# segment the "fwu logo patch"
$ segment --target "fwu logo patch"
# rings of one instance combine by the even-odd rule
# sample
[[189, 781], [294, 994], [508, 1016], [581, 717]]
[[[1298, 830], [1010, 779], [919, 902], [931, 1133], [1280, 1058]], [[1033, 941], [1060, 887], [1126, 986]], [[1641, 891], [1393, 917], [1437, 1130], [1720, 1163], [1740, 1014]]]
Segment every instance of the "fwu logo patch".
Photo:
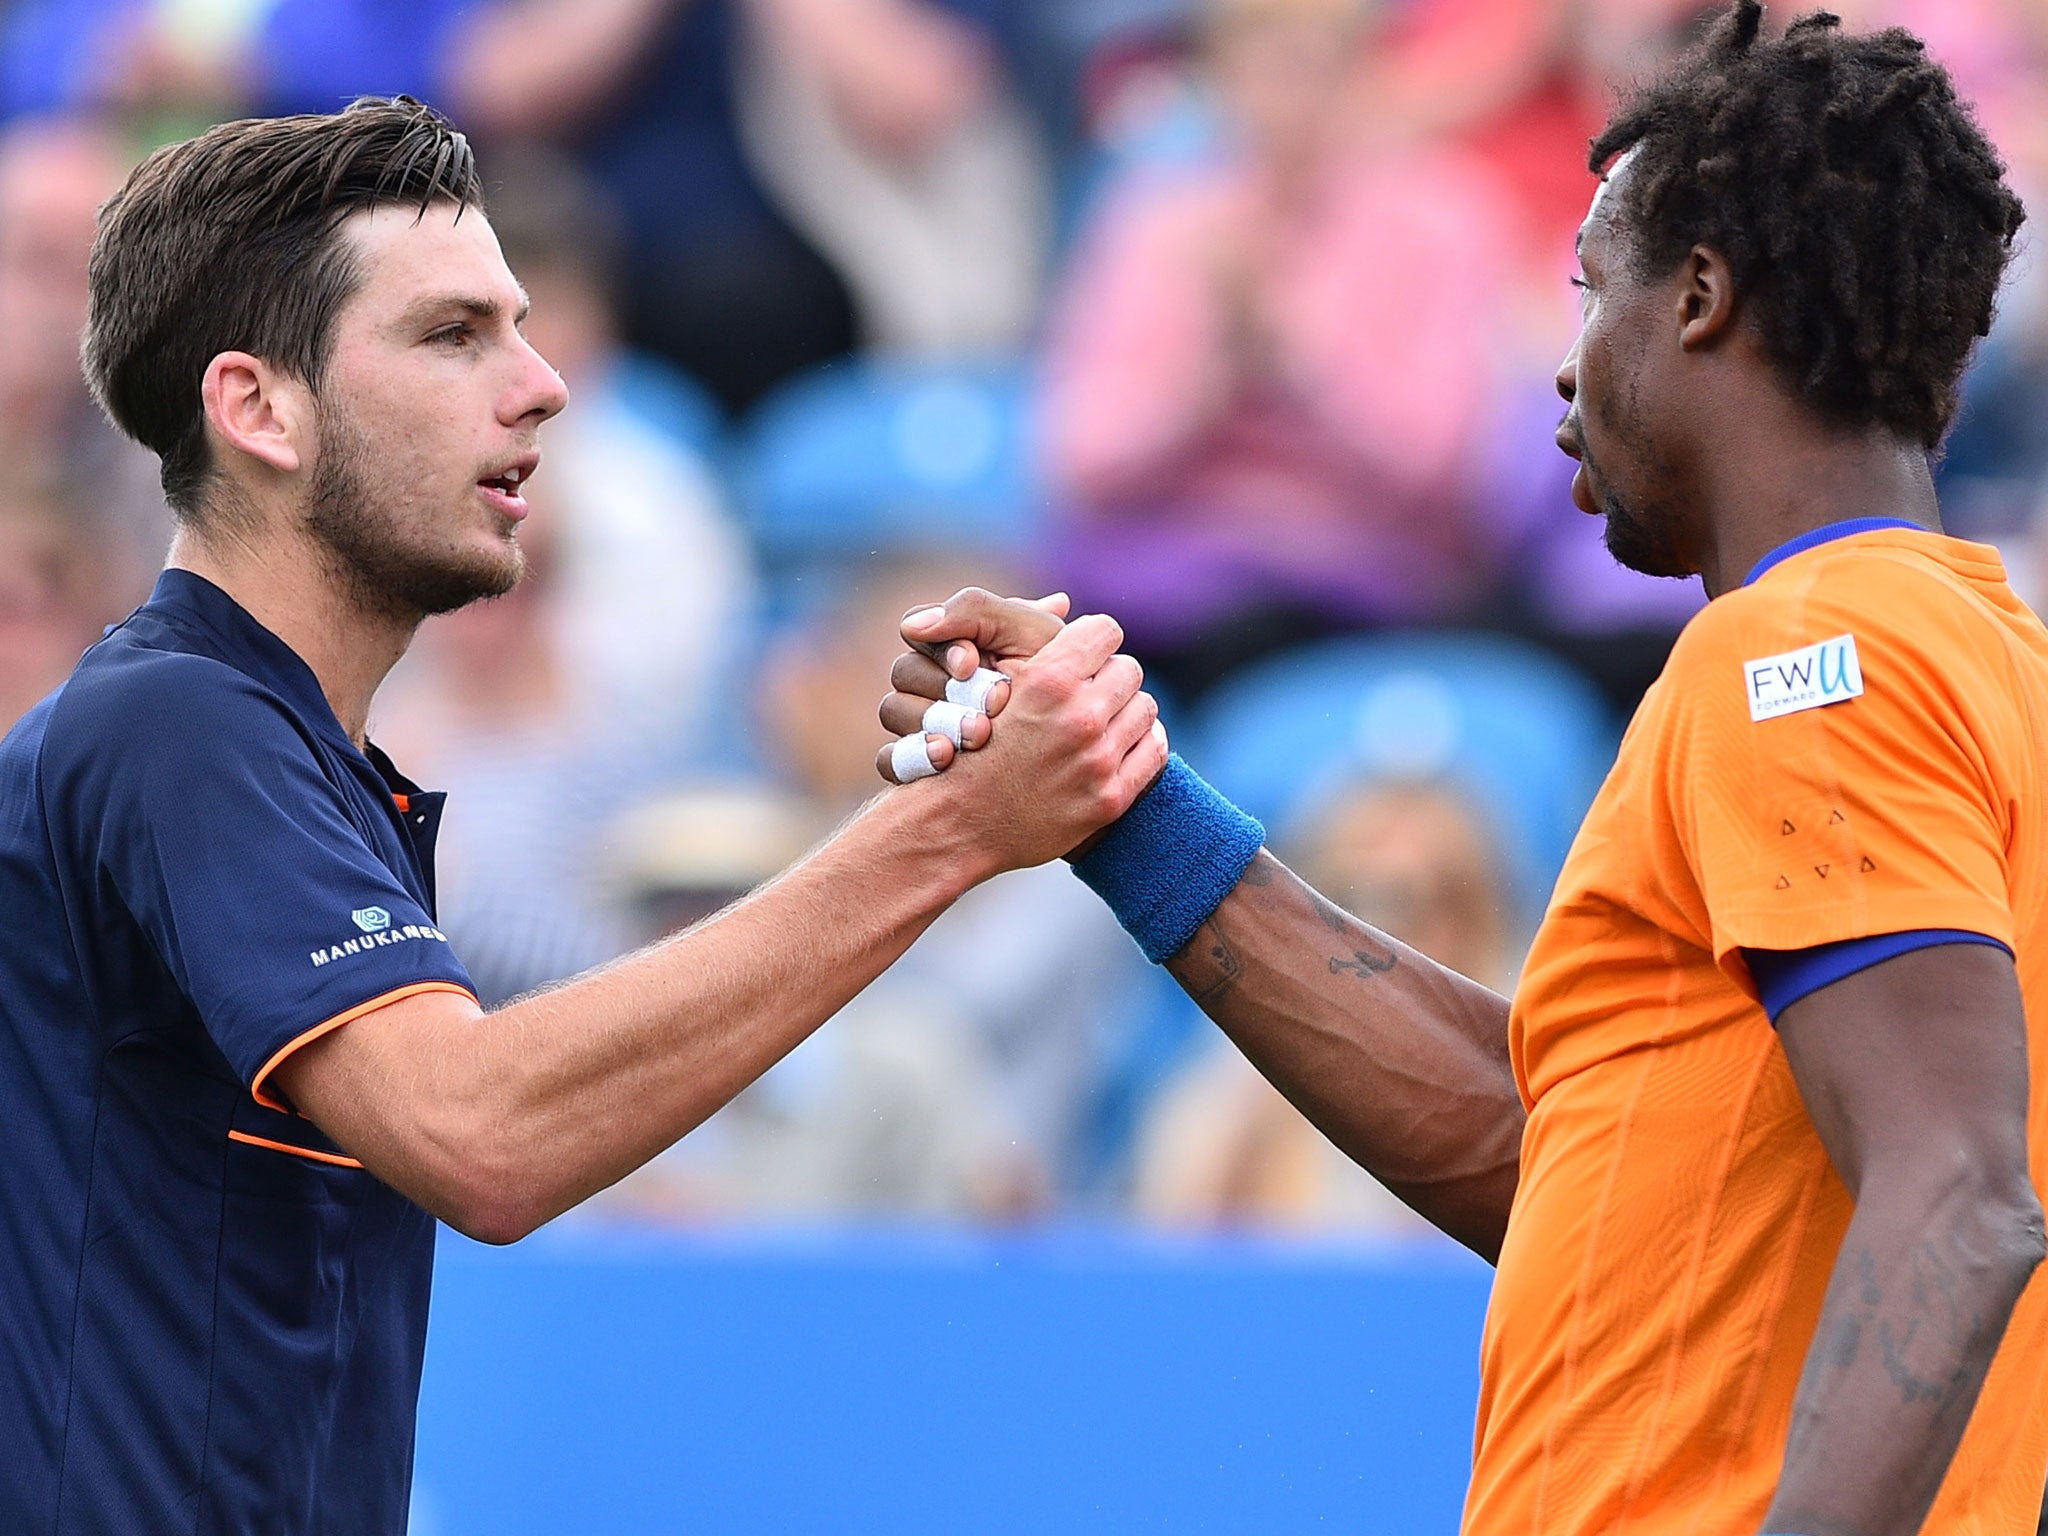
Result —
[[351, 912], [352, 920], [364, 933], [373, 933], [389, 928], [391, 920], [388, 910], [378, 906], [373, 906]]
[[1744, 663], [1745, 686], [1753, 722], [1846, 701], [1864, 693], [1855, 639], [1846, 634], [1801, 649]]

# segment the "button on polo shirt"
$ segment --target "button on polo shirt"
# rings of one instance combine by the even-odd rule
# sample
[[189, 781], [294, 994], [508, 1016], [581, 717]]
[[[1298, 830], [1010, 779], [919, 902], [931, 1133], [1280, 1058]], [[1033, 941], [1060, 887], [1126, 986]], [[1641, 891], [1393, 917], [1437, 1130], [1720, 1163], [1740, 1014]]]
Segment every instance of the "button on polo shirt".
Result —
[[163, 574], [149, 602], [86, 654], [71, 678], [0, 743], [0, 1410], [0, 1530], [15, 1536], [157, 1533], [388, 1536], [404, 1530], [434, 1241], [432, 1217], [376, 1179], [282, 1100], [269, 1078], [292, 1050], [379, 1007], [420, 991], [474, 991], [434, 920], [433, 845], [442, 803], [348, 740], [305, 662], [215, 586], [175, 569]]

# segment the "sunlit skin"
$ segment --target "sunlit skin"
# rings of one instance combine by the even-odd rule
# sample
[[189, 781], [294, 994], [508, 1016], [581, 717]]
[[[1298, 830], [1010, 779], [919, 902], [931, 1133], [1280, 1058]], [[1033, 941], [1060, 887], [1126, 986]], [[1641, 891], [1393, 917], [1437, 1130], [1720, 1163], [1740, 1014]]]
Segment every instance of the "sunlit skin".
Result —
[[249, 353], [223, 352], [207, 368], [202, 391], [217, 478], [208, 495], [226, 510], [218, 532], [180, 531], [170, 561], [220, 584], [314, 667], [344, 728], [362, 741], [371, 696], [426, 614], [509, 589], [524, 568], [517, 532], [529, 509], [517, 485], [540, 464], [539, 427], [567, 403], [562, 379], [521, 334], [527, 303], [482, 213], [438, 203], [426, 211], [386, 207], [355, 215], [341, 229], [357, 256], [360, 283], [336, 319], [330, 361], [317, 389]]

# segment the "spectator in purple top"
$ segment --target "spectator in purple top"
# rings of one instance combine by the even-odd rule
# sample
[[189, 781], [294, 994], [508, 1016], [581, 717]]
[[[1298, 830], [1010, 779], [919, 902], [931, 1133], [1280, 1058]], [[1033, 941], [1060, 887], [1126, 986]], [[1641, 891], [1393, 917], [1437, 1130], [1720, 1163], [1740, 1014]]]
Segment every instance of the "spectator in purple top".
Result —
[[1069, 510], [1059, 573], [1081, 603], [1117, 611], [1146, 661], [1190, 694], [1257, 650], [1333, 629], [1453, 619], [1469, 613], [1488, 590], [1492, 554], [1468, 492], [1475, 433], [1494, 382], [1494, 343], [1510, 245], [1500, 189], [1473, 162], [1428, 147], [1376, 152], [1359, 129], [1358, 85], [1377, 14], [1366, 0], [1210, 0], [1204, 25], [1208, 60], [1231, 140], [1223, 154], [1182, 170], [1143, 172], [1111, 191], [1097, 227], [1086, 235], [1050, 341], [1045, 430], [1050, 467]]

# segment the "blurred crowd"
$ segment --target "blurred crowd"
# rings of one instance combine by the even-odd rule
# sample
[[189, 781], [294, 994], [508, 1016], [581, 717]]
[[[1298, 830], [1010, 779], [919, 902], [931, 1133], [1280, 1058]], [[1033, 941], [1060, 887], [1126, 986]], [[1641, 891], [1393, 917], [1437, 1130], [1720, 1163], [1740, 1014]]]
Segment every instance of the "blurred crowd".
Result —
[[[442, 920], [491, 1003], [543, 985], [709, 915], [789, 862], [875, 791], [876, 716], [901, 612], [972, 582], [1023, 593], [1059, 589], [1122, 620], [1182, 751], [1267, 822], [1277, 850], [1346, 907], [1503, 990], [1626, 716], [1700, 598], [1696, 587], [1621, 572], [1569, 498], [1552, 376], [1576, 326], [1571, 239], [1594, 186], [1584, 155], [1619, 86], [1683, 46], [1702, 8], [1686, 0], [16, 0], [0, 5], [0, 726], [10, 723], [147, 591], [170, 531], [151, 460], [97, 417], [76, 363], [95, 208], [147, 148], [228, 116], [336, 109], [356, 94], [409, 92], [442, 107], [478, 144], [495, 230], [534, 303], [528, 334], [572, 386], [531, 492], [530, 579], [510, 596], [430, 623], [382, 695], [371, 732], [416, 779], [452, 791], [442, 842]], [[1414, 1219], [1323, 1142], [1149, 966], [1061, 864], [978, 889], [854, 1005], [688, 1141], [594, 1204], [579, 1220], [1132, 1220], [1174, 1227], [1406, 1234]], [[2024, 596], [2048, 589], [2048, 272], [2023, 255], [1940, 472], [1951, 531], [1999, 544]], [[1908, 24], [1951, 66], [2032, 206], [2048, 186], [2048, 0], [1835, 0], [1853, 25]]]

